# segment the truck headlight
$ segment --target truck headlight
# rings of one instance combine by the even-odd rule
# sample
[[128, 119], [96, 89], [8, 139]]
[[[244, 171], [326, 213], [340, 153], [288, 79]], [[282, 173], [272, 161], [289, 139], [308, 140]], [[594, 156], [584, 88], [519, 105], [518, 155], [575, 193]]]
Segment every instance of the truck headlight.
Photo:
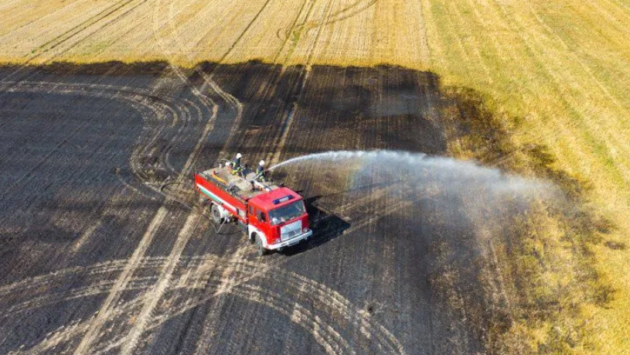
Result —
[[304, 227], [306, 228], [302, 228], [304, 229], [302, 230], [304, 234], [305, 233], [308, 232], [308, 228]]

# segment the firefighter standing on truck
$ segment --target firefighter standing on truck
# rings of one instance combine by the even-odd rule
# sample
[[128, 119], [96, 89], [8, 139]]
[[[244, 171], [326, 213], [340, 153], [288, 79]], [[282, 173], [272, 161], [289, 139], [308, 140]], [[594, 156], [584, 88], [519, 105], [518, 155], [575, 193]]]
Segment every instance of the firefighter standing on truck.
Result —
[[231, 174], [235, 175], [241, 172], [243, 169], [241, 165], [241, 161], [242, 155], [241, 153], [237, 153], [236, 157], [232, 160], [230, 164], [232, 169]]
[[266, 180], [265, 173], [266, 175], [265, 164], [264, 160], [259, 161], [259, 165], [256, 170], [256, 173], [255, 180], [262, 182], [265, 182]]

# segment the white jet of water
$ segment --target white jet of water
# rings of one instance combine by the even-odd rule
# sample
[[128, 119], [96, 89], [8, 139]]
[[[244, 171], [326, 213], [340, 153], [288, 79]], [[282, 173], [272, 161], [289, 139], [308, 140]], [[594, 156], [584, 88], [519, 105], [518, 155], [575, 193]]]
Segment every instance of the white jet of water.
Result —
[[[400, 151], [377, 150], [373, 151], [330, 151], [293, 158], [273, 166], [271, 170], [285, 169], [295, 174], [296, 184], [302, 184], [309, 195], [318, 196], [317, 203], [347, 219], [357, 228], [370, 222], [376, 227], [385, 217], [390, 219], [408, 230], [439, 230], [466, 248], [466, 242], [457, 238], [464, 231], [470, 231], [480, 240], [500, 236], [527, 218], [528, 213], [542, 205], [554, 204], [561, 199], [561, 193], [551, 184], [544, 181], [507, 174], [496, 168], [482, 166], [475, 162]], [[485, 254], [484, 243], [476, 245], [476, 250]]]
[[364, 179], [368, 178], [382, 180], [386, 178], [398, 179], [402, 177], [407, 185], [416, 186], [421, 184], [425, 186], [429, 183], [438, 184], [441, 188], [455, 192], [459, 190], [470, 193], [476, 190], [482, 190], [487, 194], [521, 194], [549, 192], [553, 186], [543, 181], [505, 174], [497, 168], [485, 167], [471, 161], [464, 161], [446, 157], [428, 156], [422, 153], [413, 153], [401, 151], [377, 150], [373, 151], [331, 151], [306, 155], [290, 159], [269, 168], [273, 170], [293, 165], [303, 164], [309, 162], [328, 162], [341, 165], [353, 163], [359, 163], [362, 167], [356, 174]]

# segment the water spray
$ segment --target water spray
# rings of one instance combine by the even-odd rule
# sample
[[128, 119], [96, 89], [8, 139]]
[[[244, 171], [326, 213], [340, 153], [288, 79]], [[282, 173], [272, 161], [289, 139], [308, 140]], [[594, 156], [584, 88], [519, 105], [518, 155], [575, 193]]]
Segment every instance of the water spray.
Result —
[[536, 190], [547, 189], [550, 185], [541, 181], [507, 174], [496, 168], [482, 166], [473, 161], [465, 161], [447, 157], [429, 156], [423, 153], [415, 153], [400, 151], [377, 150], [373, 151], [330, 151], [302, 156], [293, 158], [272, 166], [269, 170], [274, 170], [280, 168], [312, 162], [327, 162], [331, 163], [350, 162], [358, 163], [373, 174], [388, 175], [393, 174], [406, 175], [413, 179], [414, 174], [419, 182], [421, 174], [428, 175], [433, 179], [440, 179], [445, 184], [463, 184], [473, 181], [494, 186], [495, 190], [504, 190], [523, 191], [531, 189]]
[[[436, 202], [433, 207], [441, 210], [452, 219], [448, 222], [452, 224], [462, 223], [454, 218], [452, 212], [464, 210], [465, 218], [483, 223], [485, 219], [494, 217], [509, 209], [525, 209], [535, 200], [549, 199], [550, 193], [557, 190], [550, 183], [506, 173], [497, 168], [482, 166], [476, 162], [402, 151], [377, 150], [373, 151], [331, 151], [312, 154], [289, 159], [270, 168], [271, 170], [299, 168], [300, 179], [312, 181], [305, 186], [313, 186], [317, 190], [317, 185], [326, 184], [326, 191], [337, 190], [339, 194], [346, 194], [345, 200], [359, 205], [370, 194], [378, 195], [372, 203], [388, 209], [401, 201], [415, 206], [429, 198]], [[327, 173], [330, 178], [324, 178], [323, 172]], [[364, 187], [374, 186], [371, 190]]]

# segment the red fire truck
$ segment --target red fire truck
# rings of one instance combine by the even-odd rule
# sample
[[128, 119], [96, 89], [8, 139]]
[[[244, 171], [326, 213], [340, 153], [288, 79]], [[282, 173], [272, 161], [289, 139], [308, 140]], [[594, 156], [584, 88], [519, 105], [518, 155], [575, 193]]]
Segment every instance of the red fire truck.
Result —
[[203, 201], [209, 201], [211, 205], [211, 216], [217, 224], [235, 222], [245, 231], [250, 242], [255, 243], [259, 255], [263, 255], [272, 250], [277, 250], [294, 245], [312, 236], [313, 232], [309, 227], [309, 221], [302, 196], [288, 188], [278, 186], [270, 182], [261, 182], [253, 180], [256, 175], [252, 172], [248, 174], [233, 174], [230, 165], [221, 166], [195, 174], [195, 188], [200, 194]]

